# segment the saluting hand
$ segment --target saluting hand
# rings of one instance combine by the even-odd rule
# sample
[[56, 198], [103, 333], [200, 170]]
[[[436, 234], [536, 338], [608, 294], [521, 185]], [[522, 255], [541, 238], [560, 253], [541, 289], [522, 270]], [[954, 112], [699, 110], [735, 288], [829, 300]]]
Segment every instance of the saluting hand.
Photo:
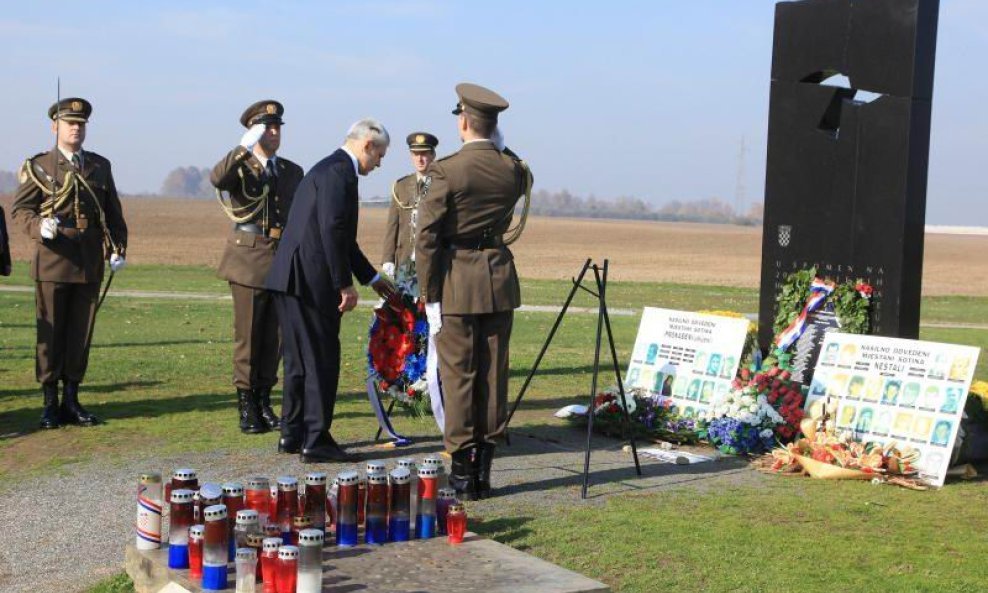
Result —
[[345, 313], [353, 309], [357, 306], [358, 298], [358, 294], [356, 290], [352, 285], [341, 290], [340, 293], [341, 298], [340, 301], [339, 310], [341, 313]]
[[266, 131], [266, 124], [258, 123], [249, 128], [244, 134], [241, 139], [240, 145], [250, 151], [257, 143]]

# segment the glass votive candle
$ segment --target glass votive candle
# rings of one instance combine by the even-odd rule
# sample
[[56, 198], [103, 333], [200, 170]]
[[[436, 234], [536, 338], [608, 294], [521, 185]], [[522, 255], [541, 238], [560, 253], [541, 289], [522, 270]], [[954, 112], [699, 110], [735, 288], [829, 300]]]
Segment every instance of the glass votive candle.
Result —
[[312, 527], [325, 532], [326, 526], [327, 480], [327, 474], [324, 472], [310, 472], [305, 475], [304, 481], [305, 485], [304, 514], [310, 518]]
[[389, 520], [389, 540], [394, 541], [407, 541], [410, 537], [410, 518], [411, 488], [410, 471], [406, 468], [399, 467], [392, 471], [390, 475]]
[[265, 537], [262, 543], [262, 551], [260, 562], [262, 573], [263, 593], [277, 593], [278, 552], [283, 543], [280, 533], [277, 537]]
[[135, 528], [136, 536], [136, 548], [140, 550], [160, 549], [161, 539], [163, 501], [162, 495], [163, 489], [161, 474], [154, 472], [144, 472], [139, 477]]
[[245, 501], [246, 507], [257, 511], [258, 515], [259, 524], [263, 526], [267, 524], [269, 520], [270, 506], [270, 489], [269, 480], [265, 477], [257, 476], [246, 479], [245, 496]]
[[277, 522], [281, 528], [283, 540], [287, 543], [290, 541], [292, 526], [292, 519], [298, 512], [298, 482], [294, 477], [282, 476], [277, 479]]
[[304, 529], [299, 534], [299, 549], [296, 593], [320, 593], [322, 589], [322, 550], [324, 543], [324, 533], [317, 529]]
[[204, 525], [193, 525], [189, 530], [189, 541], [188, 545], [189, 561], [189, 579], [198, 580], [202, 578], [203, 564], [203, 549]]
[[462, 543], [466, 531], [467, 521], [467, 517], [464, 505], [460, 503], [455, 503], [450, 505], [447, 517], [447, 526], [448, 540], [450, 544], [458, 544]]
[[358, 542], [358, 485], [359, 477], [357, 472], [351, 470], [342, 472], [337, 477], [338, 490], [337, 499], [337, 524], [336, 528], [337, 546], [355, 546]]
[[257, 562], [256, 551], [250, 548], [237, 548], [235, 555], [236, 585], [236, 593], [255, 593], [256, 589], [256, 566]]
[[299, 551], [298, 547], [294, 546], [287, 546], [283, 545], [279, 549], [278, 555], [277, 576], [276, 582], [277, 586], [277, 593], [296, 593], [297, 575], [297, 567]]
[[387, 542], [388, 524], [387, 514], [388, 510], [388, 478], [386, 473], [372, 473], [368, 475], [367, 498], [365, 517], [365, 541], [369, 544], [383, 544]]
[[455, 490], [448, 488], [439, 488], [436, 506], [437, 524], [437, 531], [439, 535], [446, 535], [446, 519], [448, 511], [450, 505], [456, 502]]
[[186, 489], [175, 489], [171, 491], [170, 511], [168, 567], [172, 569], [183, 569], [188, 568], [188, 530], [193, 524], [193, 491]]
[[207, 507], [203, 510], [204, 523], [203, 566], [202, 588], [208, 590], [222, 590], [227, 588], [228, 584], [227, 575], [228, 553], [229, 546], [228, 541], [229, 533], [227, 523], [227, 508], [221, 504]]
[[308, 516], [302, 515], [293, 517], [293, 526], [292, 528], [290, 545], [298, 545], [298, 539], [299, 533], [303, 530], [312, 528], [312, 521]]

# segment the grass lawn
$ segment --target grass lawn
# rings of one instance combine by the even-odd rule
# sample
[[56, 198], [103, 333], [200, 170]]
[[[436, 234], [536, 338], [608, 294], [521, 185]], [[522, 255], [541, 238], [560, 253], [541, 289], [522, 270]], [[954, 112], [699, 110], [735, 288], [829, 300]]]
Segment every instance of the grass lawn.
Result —
[[[983, 558], [988, 530], [988, 488], [984, 483], [952, 484], [938, 492], [916, 493], [855, 483], [827, 483], [777, 477], [761, 488], [741, 487], [726, 491], [678, 491], [613, 497], [602, 505], [573, 504], [562, 509], [514, 508], [470, 526], [503, 542], [604, 581], [620, 592], [679, 591], [984, 591], [988, 577]], [[9, 495], [13, 476], [55, 471], [70, 462], [95, 460], [112, 463], [152, 451], [164, 454], [257, 447], [257, 439], [238, 433], [231, 382], [232, 308], [229, 302], [110, 298], [100, 316], [82, 402], [109, 422], [91, 429], [36, 430], [41, 400], [34, 378], [34, 307], [31, 293], [0, 293], [0, 496]], [[550, 413], [589, 389], [595, 319], [592, 315], [568, 316], [513, 425], [533, 427], [559, 423]], [[370, 312], [366, 307], [345, 318], [342, 335], [344, 365], [334, 433], [344, 442], [368, 439], [376, 426], [361, 389], [365, 370], [363, 355]], [[757, 307], [755, 291], [717, 287], [616, 283], [611, 286], [611, 306], [639, 307], [644, 303], [689, 309], [712, 308], [754, 312]], [[121, 274], [113, 288], [226, 293], [227, 288], [205, 268], [133, 267]], [[516, 318], [511, 354], [513, 394], [532, 364], [555, 317], [545, 313], [519, 313]], [[923, 322], [983, 323], [988, 317], [988, 298], [925, 298]], [[988, 352], [988, 330], [926, 327], [921, 338], [979, 346]], [[531, 304], [558, 304], [569, 290], [565, 282], [524, 281], [524, 299]], [[638, 316], [612, 317], [622, 366], [633, 344]], [[432, 419], [399, 419], [401, 429], [414, 434], [433, 432]], [[114, 577], [92, 590], [104, 593], [130, 591], [126, 577]], [[988, 353], [980, 359], [976, 376], [988, 378]], [[583, 295], [577, 305], [591, 304]]]

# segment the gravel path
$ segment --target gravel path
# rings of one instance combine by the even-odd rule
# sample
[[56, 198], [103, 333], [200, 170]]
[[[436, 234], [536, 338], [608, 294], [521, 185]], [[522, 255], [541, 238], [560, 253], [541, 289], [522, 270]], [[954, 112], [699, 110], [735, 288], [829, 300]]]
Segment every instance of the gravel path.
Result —
[[[342, 465], [301, 466], [296, 456], [278, 455], [269, 448], [245, 451], [203, 453], [164, 458], [144, 456], [113, 464], [92, 462], [64, 467], [57, 475], [45, 475], [0, 485], [0, 590], [9, 593], [77, 592], [123, 570], [123, 545], [132, 538], [137, 475], [149, 469], [167, 473], [178, 467], [196, 467], [202, 482], [243, 481], [248, 475], [300, 475], [317, 467], [333, 476]], [[557, 506], [578, 504], [583, 458], [578, 432], [566, 428], [539, 432], [538, 436], [520, 429], [512, 431], [513, 447], [501, 447], [495, 463], [494, 485], [499, 490], [496, 498], [469, 504], [471, 517], [508, 517], [536, 508], [550, 511]], [[590, 498], [584, 504], [598, 504], [613, 495], [673, 488], [706, 488], [726, 483], [755, 483], [764, 478], [736, 458], [688, 466], [675, 466], [642, 459], [644, 478], [635, 478], [632, 459], [611, 440], [596, 441], [592, 461]], [[369, 458], [393, 459], [405, 456], [420, 457], [440, 449], [439, 438], [398, 450], [375, 449], [368, 443], [355, 447]], [[45, 579], [37, 579], [44, 570]]]

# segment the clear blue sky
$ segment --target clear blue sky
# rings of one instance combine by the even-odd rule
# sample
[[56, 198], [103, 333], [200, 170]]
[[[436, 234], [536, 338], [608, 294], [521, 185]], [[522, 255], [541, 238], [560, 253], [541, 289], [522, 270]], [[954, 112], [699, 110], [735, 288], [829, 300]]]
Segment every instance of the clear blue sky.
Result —
[[[0, 105], [7, 118], [0, 154], [0, 169], [14, 170], [25, 157], [51, 145], [45, 111], [54, 98], [56, 76], [61, 75], [63, 94], [89, 97], [95, 105], [86, 146], [112, 159], [119, 188], [126, 192], [157, 191], [167, 172], [179, 165], [211, 166], [237, 142], [242, 131], [236, 119], [247, 104], [263, 98], [277, 98], [287, 105], [282, 154], [308, 167], [337, 147], [349, 123], [367, 114], [383, 120], [396, 140], [383, 168], [362, 181], [362, 196], [383, 195], [391, 180], [410, 171], [402, 140], [408, 132], [424, 128], [440, 136], [440, 154], [456, 149], [453, 86], [468, 80], [496, 89], [513, 104], [501, 119], [508, 143], [531, 162], [539, 188], [607, 198], [631, 194], [657, 203], [715, 197], [734, 203], [740, 138], [744, 135], [748, 148], [744, 178], [748, 202], [762, 200], [774, 2], [770, 0], [655, 0], [651, 2], [449, 2], [437, 1], [231, 2], [34, 2], [3, 2], [0, 12], [0, 57], [6, 82]], [[988, 179], [985, 175], [988, 91], [983, 69], [988, 51], [988, 3], [983, 0], [941, 0], [927, 219], [931, 223], [988, 225]]]

